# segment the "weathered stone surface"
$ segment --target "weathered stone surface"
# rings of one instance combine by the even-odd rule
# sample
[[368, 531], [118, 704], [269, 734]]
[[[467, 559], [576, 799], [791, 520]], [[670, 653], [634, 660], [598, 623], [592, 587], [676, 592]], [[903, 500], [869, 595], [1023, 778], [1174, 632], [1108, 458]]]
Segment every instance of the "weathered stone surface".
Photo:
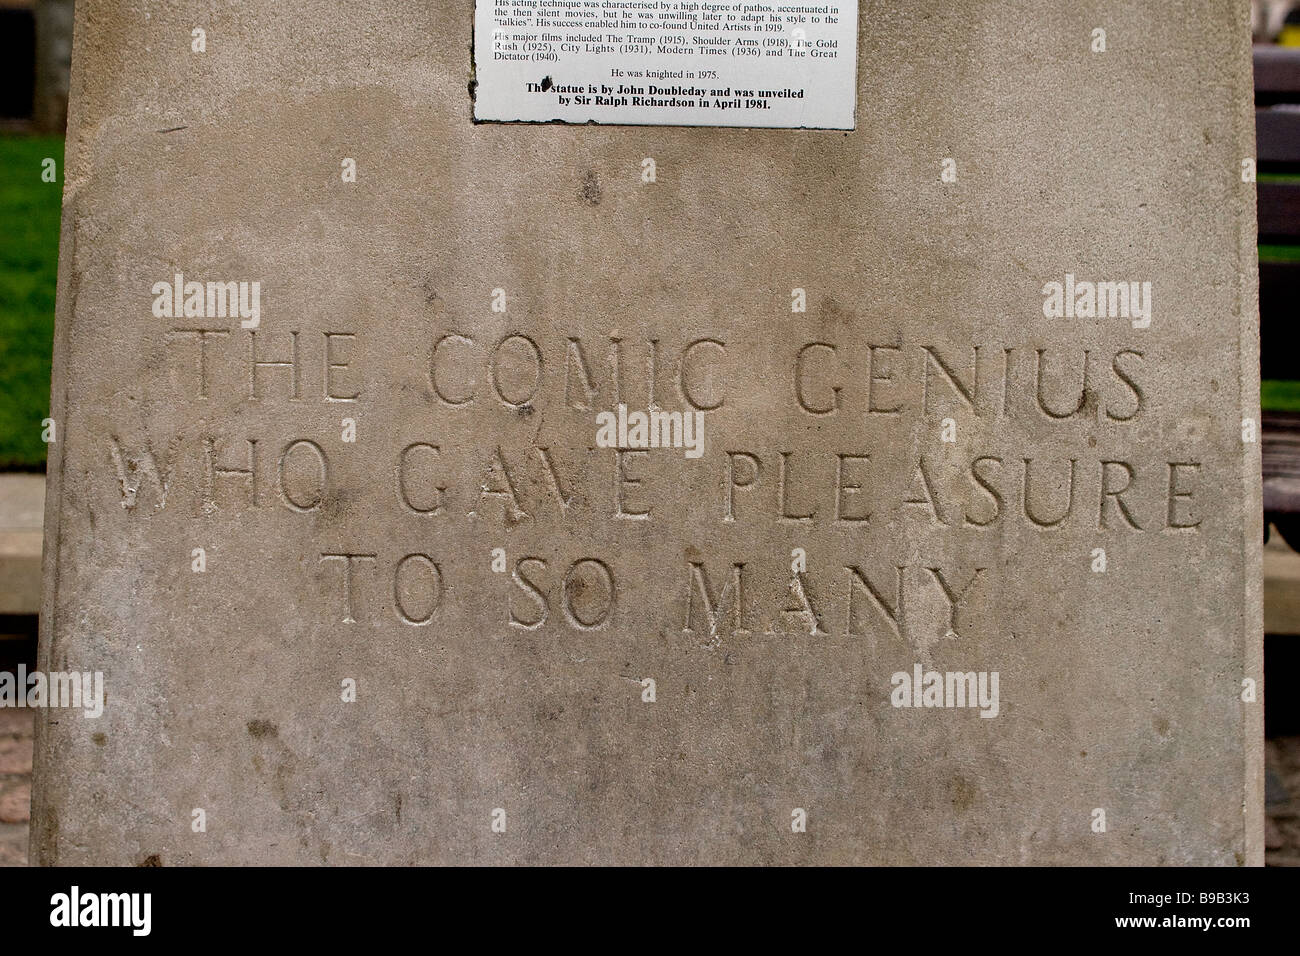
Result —
[[[50, 711], [39, 726], [31, 855], [37, 863], [681, 862], [686, 863], [1256, 863], [1262, 861], [1261, 702], [1242, 702], [1242, 679], [1261, 680], [1259, 463], [1241, 423], [1258, 409], [1253, 187], [1241, 174], [1254, 146], [1247, 10], [1239, 3], [1160, 5], [938, 2], [863, 5], [856, 132], [851, 133], [473, 124], [470, 3], [262, 3], [240, 10], [110, 0], [78, 6], [52, 413], [63, 429], [50, 457], [41, 666], [104, 672], [109, 702], [101, 719]], [[705, 410], [705, 455], [662, 449], [621, 456], [596, 444], [596, 413], [621, 399], [634, 409]], [[893, 676], [915, 668], [1000, 675], [999, 711], [892, 706]], [[260, 281], [260, 321], [153, 315], [154, 283]], [[1045, 285], [1083, 280], [1150, 283], [1151, 320], [1044, 316]], [[190, 52], [194, 27], [206, 29], [206, 53]]]

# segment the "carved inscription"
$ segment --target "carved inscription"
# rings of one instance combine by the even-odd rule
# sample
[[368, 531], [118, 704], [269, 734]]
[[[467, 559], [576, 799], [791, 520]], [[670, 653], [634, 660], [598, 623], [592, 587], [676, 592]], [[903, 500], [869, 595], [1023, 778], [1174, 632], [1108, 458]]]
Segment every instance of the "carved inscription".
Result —
[[[728, 427], [728, 409], [749, 399], [751, 355], [722, 334], [623, 336], [544, 335], [522, 328], [493, 335], [452, 327], [432, 329], [424, 355], [412, 355], [421, 406], [401, 440], [366, 443], [366, 481], [357, 485], [353, 448], [307, 426], [295, 408], [345, 403], [363, 409], [382, 388], [359, 364], [370, 345], [363, 332], [175, 326], [163, 335], [176, 400], [274, 411], [242, 427], [205, 422], [189, 434], [110, 435], [106, 452], [121, 508], [140, 518], [180, 508], [197, 515], [286, 513], [317, 524], [351, 500], [399, 512], [434, 536], [422, 550], [393, 548], [378, 540], [319, 547], [314, 564], [324, 603], [318, 616], [352, 627], [385, 620], [416, 629], [434, 625], [459, 598], [489, 585], [493, 570], [436, 548], [437, 529], [466, 524], [481, 533], [484, 553], [511, 531], [536, 525], [553, 531], [627, 524], [694, 528], [665, 578], [680, 582], [675, 603], [656, 621], [645, 622], [644, 581], [620, 572], [618, 548], [565, 555], [519, 552], [508, 555], [498, 626], [533, 632], [551, 625], [581, 633], [651, 623], [707, 645], [748, 634], [891, 635], [927, 655], [935, 641], [962, 638], [965, 612], [996, 599], [997, 554], [962, 565], [914, 554], [902, 561], [895, 536], [932, 534], [990, 544], [1009, 534], [1051, 536], [1066, 531], [1128, 535], [1198, 535], [1205, 519], [1203, 462], [1181, 450], [1110, 442], [1122, 455], [1099, 448], [1095, 432], [1139, 427], [1148, 415], [1147, 356], [1142, 347], [1068, 348], [999, 343], [904, 342], [901, 335], [866, 341], [836, 336], [781, 344], [773, 366], [787, 416], [826, 435], [814, 448]], [[648, 449], [598, 448], [589, 431], [596, 413], [628, 402], [657, 409], [665, 402], [706, 415], [709, 443], [700, 463], [681, 463], [702, 493], [683, 500], [679, 471], [654, 468]], [[822, 536], [816, 565], [786, 568], [783, 554], [763, 554], [755, 543], [772, 526]], [[496, 417], [514, 422], [553, 416], [561, 425], [529, 435], [489, 428], [467, 443], [456, 426]], [[1062, 444], [1049, 447], [1023, 439], [1016, 424], [1025, 419], [1062, 429]], [[689, 541], [726, 531], [730, 558], [705, 560]]]

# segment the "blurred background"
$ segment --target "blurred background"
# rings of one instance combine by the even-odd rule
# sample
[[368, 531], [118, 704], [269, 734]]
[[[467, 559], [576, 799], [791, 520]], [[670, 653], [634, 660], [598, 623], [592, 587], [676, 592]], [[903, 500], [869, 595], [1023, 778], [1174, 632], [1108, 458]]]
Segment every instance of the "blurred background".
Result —
[[[74, 0], [0, 0], [0, 671], [35, 665], [48, 407]], [[1294, 676], [1300, 666], [1300, 383], [1300, 357], [1293, 345], [1300, 337], [1296, 305], [1300, 298], [1300, 0], [1253, 0], [1252, 11], [1255, 68], [1259, 218], [1263, 468], [1265, 520], [1266, 739], [1267, 864], [1300, 867], [1300, 689]], [[0, 866], [26, 863], [32, 751], [32, 712], [0, 708]]]
[[[34, 667], [36, 620], [40, 597], [40, 546], [46, 449], [41, 422], [47, 417], [63, 172], [63, 138], [67, 106], [74, 0], [0, 0], [0, 671], [13, 671], [19, 662]], [[32, 712], [0, 708], [0, 866], [26, 863], [32, 751]]]

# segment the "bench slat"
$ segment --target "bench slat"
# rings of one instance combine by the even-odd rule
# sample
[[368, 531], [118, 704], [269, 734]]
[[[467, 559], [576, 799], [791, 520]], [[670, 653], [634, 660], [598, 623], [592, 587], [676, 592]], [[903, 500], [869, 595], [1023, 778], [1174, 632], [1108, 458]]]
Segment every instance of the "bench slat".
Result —
[[1257, 158], [1260, 163], [1300, 163], [1300, 110], [1282, 109], [1256, 109]]
[[1263, 492], [1265, 511], [1277, 514], [1300, 514], [1300, 413], [1264, 411], [1262, 415], [1261, 437]]
[[1300, 183], [1259, 182], [1257, 186], [1258, 198], [1259, 237], [1261, 242], [1278, 242], [1295, 243], [1300, 237]]
[[1295, 93], [1300, 91], [1300, 47], [1286, 47], [1269, 44], [1258, 44], [1253, 47], [1254, 73], [1255, 89], [1257, 93]]

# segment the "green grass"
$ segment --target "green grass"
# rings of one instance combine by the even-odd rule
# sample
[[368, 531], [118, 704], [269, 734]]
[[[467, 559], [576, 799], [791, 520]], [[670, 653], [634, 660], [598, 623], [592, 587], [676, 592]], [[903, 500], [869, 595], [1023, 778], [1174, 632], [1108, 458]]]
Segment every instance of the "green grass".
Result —
[[[47, 450], [41, 438], [41, 422], [48, 414], [63, 170], [63, 140], [59, 137], [0, 136], [0, 468], [42, 468]], [[56, 182], [42, 182], [42, 161], [48, 156], [58, 161]]]
[[[1300, 412], [1300, 381], [1282, 380], [1262, 380], [1261, 385], [1261, 405], [1264, 410], [1275, 411]], [[1293, 245], [1262, 244], [1258, 246], [1260, 262], [1291, 262], [1300, 261], [1300, 246]], [[1269, 177], [1272, 181], [1285, 178], [1274, 175]], [[1300, 363], [1294, 371], [1300, 376]], [[1264, 181], [1265, 177], [1262, 173], [1259, 180]], [[1300, 177], [1293, 177], [1295, 181], [1300, 181]]]
[[1281, 411], [1300, 412], [1300, 381], [1264, 380], [1261, 383], [1261, 405], [1263, 409], [1271, 411]]
[[1259, 257], [1262, 262], [1290, 262], [1300, 260], [1300, 246], [1277, 244], [1260, 244], [1258, 247]]

